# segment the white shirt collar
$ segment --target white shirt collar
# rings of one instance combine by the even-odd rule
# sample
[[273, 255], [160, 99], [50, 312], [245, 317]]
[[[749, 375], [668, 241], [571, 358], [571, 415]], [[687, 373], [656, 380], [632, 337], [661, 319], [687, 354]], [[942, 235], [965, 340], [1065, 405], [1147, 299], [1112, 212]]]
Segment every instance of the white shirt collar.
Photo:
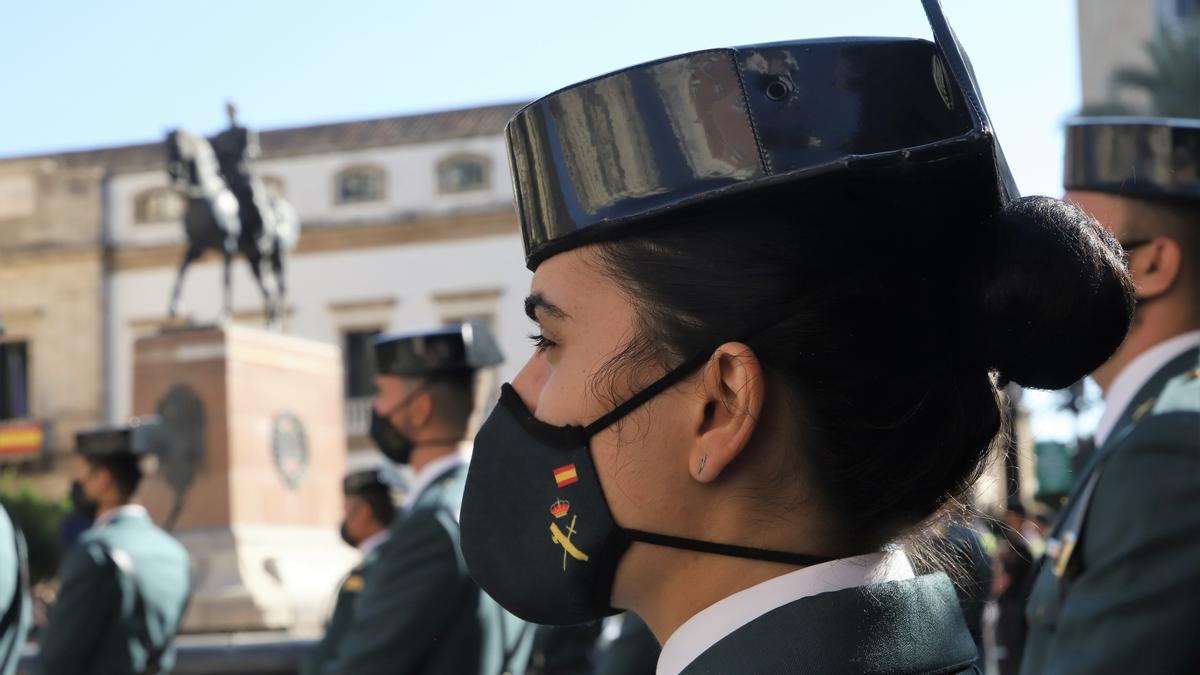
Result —
[[147, 510], [141, 504], [128, 504], [110, 509], [97, 516], [94, 522], [94, 527], [97, 527], [109, 524], [119, 518], [124, 517], [137, 517], [150, 518]]
[[435, 480], [454, 468], [465, 463], [469, 454], [470, 444], [460, 443], [456, 452], [440, 457], [430, 462], [414, 475], [411, 489], [405, 496], [403, 506], [406, 510], [416, 503], [421, 495]]
[[704, 652], [737, 629], [773, 610], [803, 598], [865, 585], [913, 578], [914, 572], [906, 554], [901, 549], [880, 552], [840, 559], [794, 571], [758, 584], [727, 597], [702, 610], [679, 627], [664, 643], [657, 665], [657, 675], [676, 675]]
[[1141, 388], [1152, 378], [1155, 373], [1175, 358], [1192, 348], [1200, 345], [1200, 329], [1181, 334], [1164, 341], [1147, 350], [1134, 359], [1117, 375], [1105, 396], [1105, 409], [1096, 427], [1095, 436], [1096, 447], [1102, 447], [1113, 431], [1116, 424]]
[[357, 548], [364, 559], [390, 538], [390, 529], [385, 528], [359, 543]]

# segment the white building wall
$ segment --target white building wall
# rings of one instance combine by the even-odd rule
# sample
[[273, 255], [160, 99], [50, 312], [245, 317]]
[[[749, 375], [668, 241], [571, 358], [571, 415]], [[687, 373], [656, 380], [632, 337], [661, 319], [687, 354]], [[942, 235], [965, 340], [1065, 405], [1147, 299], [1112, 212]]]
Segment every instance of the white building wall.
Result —
[[[337, 306], [395, 299], [393, 304], [380, 303], [386, 331], [410, 331], [436, 326], [457, 313], [461, 306], [440, 303], [434, 298], [447, 294], [478, 294], [486, 299], [471, 301], [471, 312], [490, 308], [499, 342], [507, 360], [498, 372], [502, 382], [512, 379], [531, 352], [526, 336], [530, 329], [521, 307], [532, 275], [525, 269], [520, 235], [509, 235], [387, 247], [322, 252], [293, 256], [287, 274], [290, 290], [288, 302], [293, 311], [288, 321], [288, 333], [340, 346], [342, 329], [357, 327], [362, 313], [337, 311]], [[163, 319], [175, 270], [165, 267], [128, 270], [116, 273], [111, 280], [109, 371], [110, 422], [119, 422], [131, 415], [133, 346], [139, 331]], [[221, 265], [215, 261], [196, 264], [189, 273], [183, 293], [183, 308], [199, 319], [215, 317], [220, 307]], [[235, 262], [234, 287], [234, 313], [261, 311], [261, 298], [243, 260]]]
[[[1085, 106], [1107, 103], [1115, 93], [1111, 80], [1113, 73], [1120, 68], [1149, 66], [1144, 44], [1153, 37], [1155, 21], [1160, 17], [1159, 3], [1154, 0], [1077, 0], [1077, 15], [1079, 31], [1080, 66], [1083, 101]], [[1125, 90], [1116, 98], [1119, 102], [1136, 106], [1145, 106], [1149, 99], [1141, 92]]]

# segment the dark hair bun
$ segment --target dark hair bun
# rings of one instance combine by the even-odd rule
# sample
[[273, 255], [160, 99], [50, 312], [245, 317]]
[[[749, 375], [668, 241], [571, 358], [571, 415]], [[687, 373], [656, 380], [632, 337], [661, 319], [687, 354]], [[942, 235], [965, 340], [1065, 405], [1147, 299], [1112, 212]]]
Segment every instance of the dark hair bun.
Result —
[[1014, 200], [994, 216], [983, 240], [985, 260], [977, 277], [977, 329], [984, 359], [1005, 378], [1026, 387], [1046, 389], [1066, 388], [1105, 362], [1121, 344], [1131, 321], [1135, 304], [1132, 285], [1119, 243], [1091, 217], [1074, 205], [1053, 198], [1034, 196]]

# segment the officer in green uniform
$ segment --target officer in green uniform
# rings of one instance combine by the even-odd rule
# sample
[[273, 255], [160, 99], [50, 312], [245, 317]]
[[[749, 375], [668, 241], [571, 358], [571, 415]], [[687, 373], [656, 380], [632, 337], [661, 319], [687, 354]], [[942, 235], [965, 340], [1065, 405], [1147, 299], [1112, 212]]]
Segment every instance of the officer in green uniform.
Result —
[[1138, 296], [1136, 319], [1119, 351], [1092, 376], [1104, 392], [1106, 408], [1097, 428], [1095, 447], [1051, 535], [1027, 605], [1029, 632], [1021, 672], [1036, 675], [1064, 673], [1194, 673], [1200, 660], [1196, 626], [1200, 618], [1200, 121], [1104, 118], [1073, 123], [1068, 130], [1066, 177], [1067, 197], [1094, 215], [1124, 244]]
[[389, 486], [381, 480], [377, 468], [348, 474], [343, 480], [344, 504], [344, 518], [341, 530], [343, 540], [358, 549], [363, 558], [345, 578], [339, 587], [335, 606], [323, 637], [304, 662], [302, 672], [306, 675], [321, 673], [326, 665], [336, 660], [340, 647], [353, 618], [355, 604], [363, 588], [366, 572], [379, 558], [381, 548], [390, 538], [390, 526], [395, 521], [396, 511]]
[[429, 673], [498, 675], [503, 672], [522, 673], [528, 658], [534, 631], [492, 602], [468, 575], [460, 551], [458, 518], [470, 448], [464, 443], [475, 401], [475, 371], [503, 362], [498, 348], [484, 324], [472, 322], [415, 334], [382, 336], [375, 344], [376, 392], [371, 434], [380, 450], [393, 462], [410, 465], [415, 476], [388, 542], [366, 574], [350, 625], [336, 659], [325, 671], [344, 675]]
[[189, 559], [186, 550], [168, 534], [154, 525], [144, 507], [131, 502], [143, 475], [140, 465], [141, 456], [153, 450], [160, 428], [153, 422], [135, 422], [129, 426], [88, 431], [77, 435], [77, 477], [87, 498], [96, 502], [98, 515], [94, 527], [83, 534], [65, 558], [59, 571], [61, 589], [40, 642], [40, 654], [33, 671], [45, 675], [71, 675], [89, 673], [100, 675], [152, 675], [170, 671], [175, 660], [173, 642], [189, 597]]
[[[12, 675], [16, 670], [26, 638], [32, 624], [32, 613], [29, 592], [29, 581], [25, 542], [20, 530], [12, 521], [4, 508], [0, 505], [0, 675]], [[4, 325], [0, 321], [0, 337], [4, 332]]]
[[32, 614], [29, 593], [28, 570], [24, 540], [19, 529], [13, 523], [4, 508], [0, 506], [0, 675], [12, 675], [16, 670], [24, 643], [32, 623]]
[[944, 573], [918, 574], [898, 540], [922, 532], [974, 482], [1002, 425], [997, 379], [1045, 389], [1067, 386], [1107, 360], [1126, 334], [1134, 301], [1118, 244], [1078, 208], [1048, 197], [1018, 197], [967, 61], [936, 0], [923, 1], [935, 41], [889, 38], [834, 38], [700, 51], [633, 66], [558, 90], [518, 111], [505, 129], [528, 268], [534, 273], [524, 310], [537, 324], [534, 351], [477, 434], [461, 512], [462, 552], [473, 577], [488, 594], [523, 619], [567, 626], [631, 610], [663, 644], [656, 668], [660, 675], [930, 673], [982, 673], [952, 582]]

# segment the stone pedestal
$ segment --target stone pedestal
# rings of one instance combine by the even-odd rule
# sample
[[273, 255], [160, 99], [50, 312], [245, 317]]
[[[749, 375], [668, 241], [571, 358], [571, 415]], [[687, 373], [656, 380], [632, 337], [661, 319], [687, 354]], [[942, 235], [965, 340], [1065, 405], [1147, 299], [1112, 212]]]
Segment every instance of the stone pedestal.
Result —
[[173, 525], [173, 532], [192, 556], [194, 596], [183, 626], [185, 633], [282, 629], [304, 632], [318, 627], [328, 610], [337, 582], [353, 563], [356, 554], [337, 537], [342, 507], [340, 482], [345, 468], [346, 442], [343, 418], [343, 366], [337, 347], [236, 325], [169, 332], [138, 340], [134, 349], [133, 409], [137, 415], [158, 414], [170, 430], [170, 440], [155, 471], [144, 482], [139, 496], [158, 524]]

